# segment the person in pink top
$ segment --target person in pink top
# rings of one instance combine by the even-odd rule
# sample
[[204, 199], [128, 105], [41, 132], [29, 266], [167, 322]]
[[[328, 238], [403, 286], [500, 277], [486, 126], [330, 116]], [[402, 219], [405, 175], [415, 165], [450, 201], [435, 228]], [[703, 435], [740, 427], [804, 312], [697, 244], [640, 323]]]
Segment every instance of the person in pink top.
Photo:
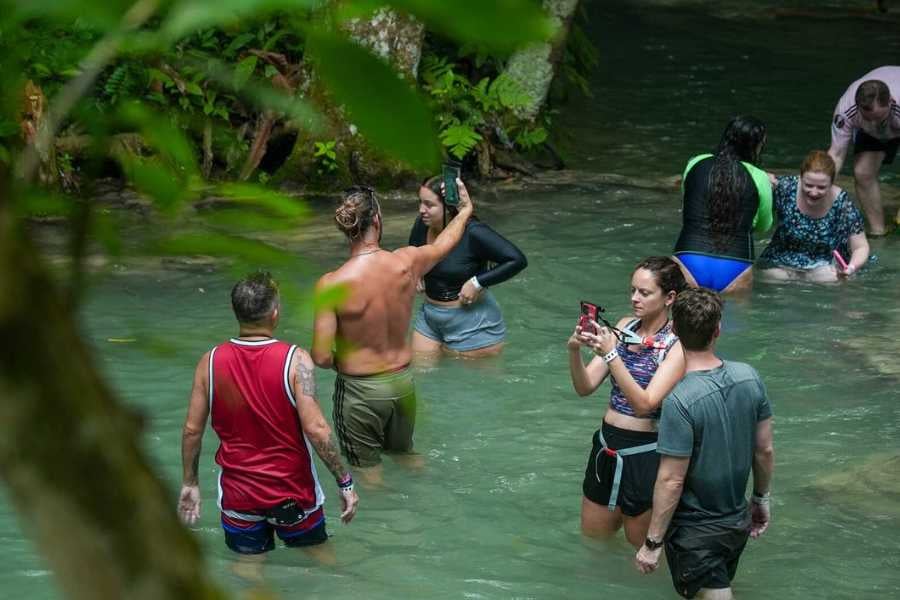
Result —
[[829, 151], [839, 173], [847, 156], [848, 149], [852, 140], [854, 149], [854, 172], [856, 193], [868, 221], [871, 235], [884, 235], [886, 231], [878, 175], [882, 165], [892, 163], [900, 145], [900, 66], [883, 66], [871, 71], [850, 85], [838, 102], [833, 115], [831, 133], [832, 139]]
[[[220, 443], [215, 459], [221, 468], [218, 480], [218, 505], [227, 547], [240, 554], [261, 554], [274, 548], [274, 533], [289, 547], [315, 548], [326, 541], [324, 506], [325, 498], [312, 457], [313, 450], [335, 478], [342, 506], [341, 519], [345, 524], [355, 516], [358, 500], [350, 473], [344, 465], [315, 395], [314, 364], [305, 350], [274, 338], [280, 312], [278, 286], [268, 273], [258, 271], [235, 284], [231, 296], [233, 310], [239, 324], [239, 335], [206, 352], [197, 365], [182, 437], [183, 480], [177, 509], [184, 523], [193, 525], [199, 520], [201, 501], [198, 470], [202, 437], [209, 416]], [[322, 559], [326, 553], [312, 552]]]

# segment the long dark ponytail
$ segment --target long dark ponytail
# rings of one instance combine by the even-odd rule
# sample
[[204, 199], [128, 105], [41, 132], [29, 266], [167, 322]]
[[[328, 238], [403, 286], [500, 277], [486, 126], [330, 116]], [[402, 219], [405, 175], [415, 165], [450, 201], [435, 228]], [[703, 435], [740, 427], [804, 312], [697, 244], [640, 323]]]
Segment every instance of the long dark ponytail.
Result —
[[710, 231], [714, 246], [718, 249], [725, 245], [724, 240], [728, 235], [732, 234], [737, 223], [742, 185], [748, 175], [741, 164], [741, 160], [758, 166], [759, 157], [766, 134], [766, 128], [763, 122], [751, 116], [737, 116], [730, 121], [724, 131], [714, 157], [714, 163], [710, 173], [708, 184], [708, 199], [710, 222]]

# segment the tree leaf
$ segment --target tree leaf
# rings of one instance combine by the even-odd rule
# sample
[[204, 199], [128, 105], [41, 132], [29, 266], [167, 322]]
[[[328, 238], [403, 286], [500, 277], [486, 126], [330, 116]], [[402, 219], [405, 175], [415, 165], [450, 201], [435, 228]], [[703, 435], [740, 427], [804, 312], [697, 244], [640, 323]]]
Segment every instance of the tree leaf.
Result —
[[309, 213], [305, 204], [300, 201], [285, 194], [261, 186], [245, 183], [226, 183], [219, 186], [216, 190], [217, 195], [248, 207], [259, 207], [274, 215], [287, 220], [296, 220], [306, 217]]
[[367, 139], [396, 158], [420, 170], [435, 170], [440, 163], [440, 152], [438, 147], [431, 114], [425, 103], [407, 83], [390, 66], [359, 46], [343, 38], [324, 33], [310, 33], [307, 50], [314, 58], [318, 74], [339, 103], [344, 104], [351, 121]]
[[[414, 15], [424, 21], [430, 30], [441, 32], [458, 41], [474, 43], [480, 47], [499, 52], [510, 52], [526, 44], [549, 39], [555, 32], [556, 26], [542, 8], [541, 3], [534, 0], [417, 0], [391, 0], [390, 4], [395, 8]], [[358, 16], [364, 10], [374, 10], [385, 3], [380, 0], [355, 0], [347, 3], [338, 14], [342, 17]]]
[[284, 267], [292, 263], [297, 259], [291, 253], [262, 242], [237, 236], [209, 232], [205, 233], [186, 234], [171, 237], [159, 242], [156, 249], [164, 254], [175, 255], [205, 255], [209, 256], [233, 258], [246, 265], [252, 265], [258, 268], [270, 268], [276, 266]]
[[[320, 5], [320, 0], [183, 0], [175, 5], [161, 27], [164, 36], [170, 40], [179, 39], [197, 30], [215, 27], [231, 22], [238, 23], [242, 17], [252, 16], [256, 17], [266, 13], [278, 10], [306, 10]], [[47, 2], [53, 0], [41, 0]]]
[[258, 62], [258, 57], [254, 56], [249, 56], [239, 62], [235, 69], [233, 84], [236, 89], [242, 89], [250, 78], [254, 71]]

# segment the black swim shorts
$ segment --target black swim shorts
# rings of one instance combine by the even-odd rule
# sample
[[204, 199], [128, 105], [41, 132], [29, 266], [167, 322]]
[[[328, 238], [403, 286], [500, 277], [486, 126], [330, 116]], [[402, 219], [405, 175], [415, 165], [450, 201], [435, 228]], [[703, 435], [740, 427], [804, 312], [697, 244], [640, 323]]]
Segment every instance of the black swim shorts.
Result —
[[671, 526], [666, 536], [665, 553], [675, 590], [684, 598], [693, 598], [700, 589], [722, 589], [730, 587], [738, 566], [739, 559], [746, 545], [749, 535], [749, 524], [738, 527], [729, 527], [714, 524], [698, 525]]
[[857, 130], [854, 137], [854, 154], [868, 151], [873, 152], [878, 151], [885, 152], [885, 157], [882, 164], [892, 164], [900, 146], [900, 137], [891, 139], [884, 141], [878, 139], [861, 130]]
[[[623, 468], [618, 496], [615, 504], [621, 508], [623, 514], [631, 517], [640, 515], [651, 508], [654, 488], [660, 457], [656, 451], [642, 453], [623, 457]], [[583, 495], [593, 502], [604, 506], [608, 506], [616, 465], [616, 458], [605, 453], [595, 432], [593, 439], [593, 446], [588, 459], [583, 482]], [[622, 429], [610, 425], [604, 421], [601, 430], [608, 446], [614, 450], [655, 443], [658, 438], [657, 432], [641, 432]]]

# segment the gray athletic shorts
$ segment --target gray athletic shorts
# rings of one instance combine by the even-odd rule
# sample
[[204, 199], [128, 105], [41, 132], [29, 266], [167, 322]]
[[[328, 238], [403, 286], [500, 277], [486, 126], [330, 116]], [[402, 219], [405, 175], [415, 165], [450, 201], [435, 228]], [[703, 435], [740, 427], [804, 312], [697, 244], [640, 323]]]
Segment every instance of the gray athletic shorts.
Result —
[[499, 305], [490, 290], [484, 290], [478, 301], [471, 305], [458, 307], [443, 307], [424, 302], [417, 313], [414, 327], [416, 331], [431, 339], [442, 343], [452, 350], [462, 352], [488, 347], [505, 341], [506, 328]]

